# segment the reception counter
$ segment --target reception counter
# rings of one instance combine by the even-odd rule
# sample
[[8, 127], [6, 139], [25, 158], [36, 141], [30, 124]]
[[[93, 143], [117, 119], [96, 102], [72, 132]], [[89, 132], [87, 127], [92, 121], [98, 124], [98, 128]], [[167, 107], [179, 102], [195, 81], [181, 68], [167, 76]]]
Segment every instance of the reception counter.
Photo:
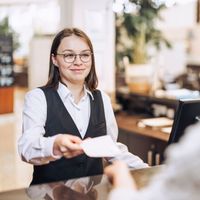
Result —
[[120, 129], [134, 133], [136, 133], [139, 135], [152, 138], [158, 139], [163, 141], [166, 142], [169, 140], [169, 133], [162, 132], [162, 131], [158, 129], [154, 129], [149, 127], [138, 127], [138, 125], [137, 124], [142, 117], [141, 116], [133, 115], [128, 114], [124, 112], [122, 112], [116, 115], [116, 117], [117, 123]]
[[[100, 175], [98, 176], [94, 176], [68, 180], [69, 181], [62, 181], [53, 183], [37, 185], [22, 189], [9, 191], [0, 193], [0, 200], [40, 200], [44, 199], [49, 200], [80, 200], [78, 199], [85, 200], [106, 200], [110, 191], [112, 187], [110, 183], [105, 175]], [[142, 169], [136, 170], [132, 170], [131, 173], [134, 178], [139, 189], [147, 185], [154, 174], [158, 173], [161, 167], [162, 166], [153, 167]]]
[[138, 122], [141, 118], [143, 116], [132, 115], [134, 114], [129, 114], [125, 112], [119, 112], [117, 113], [116, 114], [116, 118], [119, 129], [119, 132], [118, 141], [124, 144], [126, 144], [130, 152], [134, 154], [139, 156], [142, 160], [152, 166], [152, 165], [156, 165], [161, 164], [164, 158], [164, 152], [167, 146], [167, 144], [170, 134], [168, 133], [162, 132], [161, 130], [148, 127], [138, 127]]

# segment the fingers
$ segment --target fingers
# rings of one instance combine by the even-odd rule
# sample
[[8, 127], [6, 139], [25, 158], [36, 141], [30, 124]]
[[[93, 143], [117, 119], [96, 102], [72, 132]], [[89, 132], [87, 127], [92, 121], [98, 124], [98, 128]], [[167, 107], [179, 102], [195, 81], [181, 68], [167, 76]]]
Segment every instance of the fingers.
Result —
[[75, 157], [84, 153], [82, 147], [80, 145], [82, 141], [79, 137], [71, 135], [67, 135], [67, 139], [63, 141], [62, 145], [63, 149], [63, 156], [67, 158], [70, 158]]
[[67, 150], [69, 149], [64, 146], [60, 146], [60, 151], [63, 153], [67, 151], [69, 151]]
[[60, 154], [67, 158], [71, 158], [79, 155], [83, 153], [82, 146], [81, 148], [80, 144], [82, 141], [79, 137], [71, 135], [65, 134], [59, 134], [56, 138], [54, 143], [53, 152], [57, 154], [54, 155], [56, 155]]
[[62, 146], [71, 151], [83, 150], [82, 149], [82, 147], [80, 145], [79, 139], [78, 141], [76, 138], [69, 138], [69, 137], [65, 139], [61, 144]]
[[66, 135], [71, 142], [76, 144], [80, 144], [82, 141], [79, 137], [71, 135]]
[[115, 161], [114, 164], [111, 165], [105, 168], [104, 172], [108, 177], [111, 182], [115, 188], [120, 187], [120, 188], [125, 187], [129, 188], [136, 189], [135, 183], [129, 172], [128, 168], [127, 168], [126, 164], [120, 161]]
[[69, 159], [70, 158], [76, 157], [77, 156], [83, 154], [83, 151], [67, 151], [64, 153], [63, 154], [64, 157]]
[[104, 171], [106, 175], [111, 176], [113, 176], [118, 173], [118, 171], [126, 170], [127, 167], [126, 164], [120, 161], [116, 161], [111, 165], [110, 165], [107, 167], [106, 167]]
[[111, 180], [112, 183], [113, 181], [113, 179], [115, 179], [118, 173], [118, 171], [121, 171], [121, 166], [120, 168], [121, 162], [119, 164], [119, 161], [115, 161], [112, 165], [107, 166], [104, 170], [104, 173], [108, 176], [109, 180]]
[[108, 178], [111, 183], [112, 184], [113, 184], [113, 180], [115, 175], [113, 173], [114, 169], [113, 171], [113, 165], [109, 165], [111, 166], [107, 166], [104, 170], [105, 175], [106, 174]]

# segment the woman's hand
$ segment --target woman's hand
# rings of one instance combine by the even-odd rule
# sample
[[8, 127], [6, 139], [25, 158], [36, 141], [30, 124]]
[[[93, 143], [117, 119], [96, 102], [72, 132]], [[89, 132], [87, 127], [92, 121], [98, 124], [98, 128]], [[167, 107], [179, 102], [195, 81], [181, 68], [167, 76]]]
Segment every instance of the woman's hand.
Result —
[[108, 177], [111, 181], [115, 189], [116, 188], [130, 188], [134, 190], [136, 190], [136, 185], [134, 179], [132, 178], [127, 166], [126, 165], [126, 164], [121, 161], [116, 161], [111, 165], [109, 165], [109, 166], [105, 168], [104, 172]]
[[83, 153], [83, 151], [80, 145], [80, 144], [82, 141], [79, 137], [67, 134], [59, 134], [56, 138], [54, 142], [53, 150], [53, 154], [56, 155], [63, 156], [67, 158], [70, 158], [75, 157]]

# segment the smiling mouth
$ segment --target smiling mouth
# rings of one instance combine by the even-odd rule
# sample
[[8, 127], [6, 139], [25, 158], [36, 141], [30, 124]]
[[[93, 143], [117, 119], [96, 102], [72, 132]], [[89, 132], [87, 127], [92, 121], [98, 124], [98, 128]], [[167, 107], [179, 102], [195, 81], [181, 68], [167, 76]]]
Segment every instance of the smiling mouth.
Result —
[[82, 73], [86, 70], [84, 69], [70, 69], [72, 72], [77, 73]]
[[81, 69], [77, 68], [79, 69], [69, 69], [72, 71], [82, 71], [86, 69]]

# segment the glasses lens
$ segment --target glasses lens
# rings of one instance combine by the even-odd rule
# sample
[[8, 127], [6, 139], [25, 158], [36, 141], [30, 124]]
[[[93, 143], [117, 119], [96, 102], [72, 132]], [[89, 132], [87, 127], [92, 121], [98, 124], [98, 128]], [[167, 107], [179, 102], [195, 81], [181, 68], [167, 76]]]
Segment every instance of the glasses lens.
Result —
[[75, 54], [71, 53], [67, 54], [62, 54], [65, 62], [68, 63], [73, 63], [78, 55], [79, 57], [82, 62], [86, 62], [90, 61], [91, 57], [91, 53], [87, 52], [89, 53]]
[[68, 63], [70, 63], [74, 62], [76, 55], [74, 54], [64, 54], [63, 57], [64, 57], [64, 61]]
[[90, 60], [91, 56], [91, 54], [89, 53], [82, 53], [84, 54], [80, 54], [80, 58], [82, 62], [88, 62]]

